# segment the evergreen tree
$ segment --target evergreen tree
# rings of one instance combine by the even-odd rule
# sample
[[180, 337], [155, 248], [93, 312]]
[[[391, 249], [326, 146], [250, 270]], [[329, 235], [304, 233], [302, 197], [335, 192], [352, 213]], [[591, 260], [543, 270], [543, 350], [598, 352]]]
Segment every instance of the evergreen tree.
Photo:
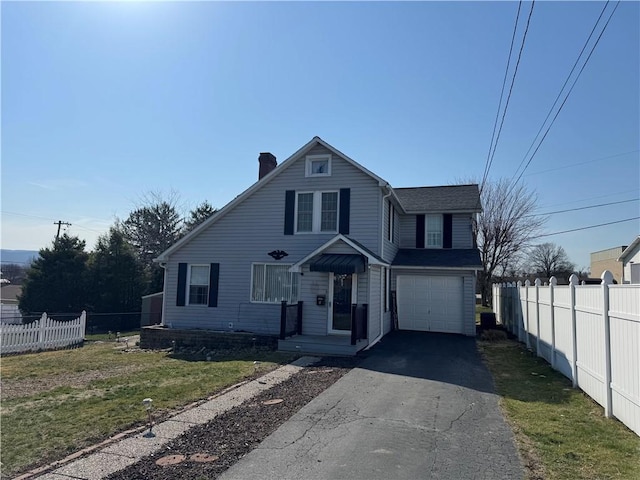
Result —
[[109, 233], [99, 237], [95, 250], [90, 256], [88, 266], [90, 294], [93, 311], [110, 313], [123, 312], [139, 312], [144, 286], [144, 276], [143, 269], [133, 249], [126, 241], [122, 232], [117, 227], [111, 227]]
[[215, 213], [217, 212], [217, 209], [212, 206], [209, 202], [205, 200], [195, 209], [191, 211], [189, 217], [185, 222], [185, 234], [192, 230], [203, 222]]
[[23, 285], [22, 294], [19, 299], [19, 307], [25, 314], [42, 313], [78, 313], [87, 307], [86, 299], [87, 263], [88, 255], [85, 251], [86, 242], [74, 236], [70, 236], [65, 233], [53, 242], [52, 247], [41, 249], [38, 257], [32, 264], [28, 270]]

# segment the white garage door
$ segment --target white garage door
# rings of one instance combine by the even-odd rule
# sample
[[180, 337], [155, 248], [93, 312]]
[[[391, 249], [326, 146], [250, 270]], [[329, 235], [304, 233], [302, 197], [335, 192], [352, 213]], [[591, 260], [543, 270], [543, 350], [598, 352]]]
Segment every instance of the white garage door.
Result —
[[402, 275], [397, 277], [397, 298], [398, 324], [400, 329], [465, 334], [463, 311], [463, 277], [455, 276], [424, 276]]

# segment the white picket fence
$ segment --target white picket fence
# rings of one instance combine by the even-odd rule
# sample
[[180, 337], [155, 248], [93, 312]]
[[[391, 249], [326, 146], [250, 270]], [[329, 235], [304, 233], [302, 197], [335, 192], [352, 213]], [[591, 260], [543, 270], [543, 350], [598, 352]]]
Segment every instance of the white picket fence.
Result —
[[70, 321], [57, 321], [49, 318], [45, 312], [40, 319], [29, 324], [14, 325], [8, 324], [0, 324], [0, 354], [14, 353], [70, 347], [83, 343], [86, 325], [86, 314], [84, 310], [79, 317]]
[[532, 286], [528, 280], [525, 284], [497, 284], [493, 286], [493, 308], [498, 321], [530, 348], [573, 382], [573, 386], [581, 389], [602, 406], [607, 417], [614, 416], [640, 436], [640, 285], [613, 285], [612, 272], [604, 271], [601, 285], [578, 285], [578, 277], [572, 274], [569, 286], [557, 286], [556, 278], [552, 277], [548, 285], [543, 286], [538, 278]]

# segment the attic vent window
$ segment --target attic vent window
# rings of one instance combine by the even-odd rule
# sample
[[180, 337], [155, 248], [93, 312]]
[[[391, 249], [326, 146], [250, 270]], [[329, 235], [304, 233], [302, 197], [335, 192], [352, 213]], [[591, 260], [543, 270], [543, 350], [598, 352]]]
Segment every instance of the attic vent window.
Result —
[[306, 157], [306, 177], [327, 176], [331, 176], [331, 155], [310, 155]]

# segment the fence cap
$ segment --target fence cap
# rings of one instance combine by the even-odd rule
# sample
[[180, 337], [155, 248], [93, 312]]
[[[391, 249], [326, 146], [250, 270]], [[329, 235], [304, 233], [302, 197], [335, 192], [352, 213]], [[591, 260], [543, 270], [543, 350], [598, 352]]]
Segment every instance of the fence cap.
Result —
[[579, 283], [579, 278], [574, 272], [569, 278], [569, 284], [572, 285], [578, 285]]
[[539, 287], [540, 286], [542, 285], [542, 282], [540, 278], [536, 278], [535, 281], [535, 286]]
[[553, 286], [556, 286], [557, 284], [557, 280], [555, 276], [551, 276], [549, 280], [549, 284]]
[[601, 275], [601, 277], [600, 277], [602, 280], [601, 284], [612, 284], [614, 280], [613, 275], [609, 270], [605, 270]]

